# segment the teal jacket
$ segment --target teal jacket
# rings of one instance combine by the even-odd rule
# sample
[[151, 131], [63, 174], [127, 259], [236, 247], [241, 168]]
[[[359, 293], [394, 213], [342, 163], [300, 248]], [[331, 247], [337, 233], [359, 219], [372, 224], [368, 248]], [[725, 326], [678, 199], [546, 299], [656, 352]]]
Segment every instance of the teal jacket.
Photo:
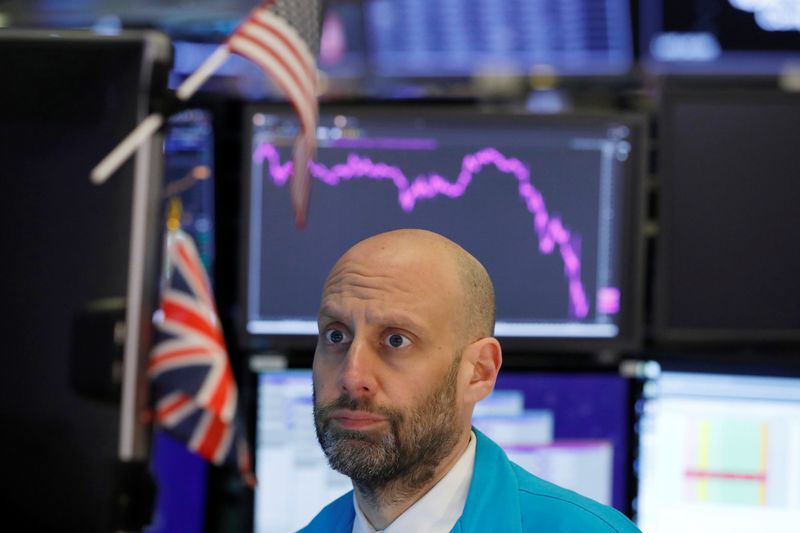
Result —
[[[551, 533], [640, 533], [633, 523], [617, 510], [545, 481], [531, 474], [509, 460], [504, 451], [486, 436], [473, 429], [477, 437], [475, 466], [463, 514], [452, 529], [452, 533], [485, 532], [512, 533], [522, 532]], [[351, 533], [355, 516], [352, 491], [329, 504], [301, 531], [305, 533], [321, 532], [328, 533]]]

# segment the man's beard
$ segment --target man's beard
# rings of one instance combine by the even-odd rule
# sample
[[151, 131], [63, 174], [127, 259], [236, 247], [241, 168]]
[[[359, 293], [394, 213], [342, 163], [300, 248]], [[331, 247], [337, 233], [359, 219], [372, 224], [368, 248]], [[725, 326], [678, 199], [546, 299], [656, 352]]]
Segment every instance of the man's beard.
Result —
[[[456, 384], [462, 354], [458, 354], [452, 364], [443, 385], [406, 412], [398, 409], [373, 405], [368, 400], [352, 398], [344, 394], [326, 406], [319, 406], [314, 398], [314, 415], [317, 438], [332, 468], [348, 476], [359, 488], [373, 492], [396, 482], [400, 482], [403, 491], [413, 492], [425, 485], [435, 474], [436, 468], [453, 449], [459, 438], [459, 424], [455, 403]], [[386, 418], [389, 428], [378, 431], [348, 430], [331, 426], [330, 413], [339, 409], [366, 411]]]

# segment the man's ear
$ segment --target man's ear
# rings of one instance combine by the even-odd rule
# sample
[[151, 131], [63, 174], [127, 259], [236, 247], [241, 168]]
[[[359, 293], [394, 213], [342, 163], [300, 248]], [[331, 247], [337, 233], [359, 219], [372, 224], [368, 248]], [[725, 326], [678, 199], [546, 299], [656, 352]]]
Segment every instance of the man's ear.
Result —
[[472, 364], [472, 371], [465, 396], [467, 401], [474, 404], [486, 397], [492, 392], [499, 371], [502, 363], [502, 351], [499, 343], [495, 337], [487, 337], [477, 341], [468, 347]]

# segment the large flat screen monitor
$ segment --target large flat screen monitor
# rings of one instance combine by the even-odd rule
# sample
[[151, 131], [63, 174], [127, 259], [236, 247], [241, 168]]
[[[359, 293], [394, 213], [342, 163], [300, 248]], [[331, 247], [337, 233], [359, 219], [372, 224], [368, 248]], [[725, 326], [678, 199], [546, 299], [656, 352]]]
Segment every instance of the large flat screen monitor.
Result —
[[800, 242], [800, 211], [797, 206], [800, 188], [796, 170], [800, 164], [800, 131], [800, 96], [766, 89], [739, 90], [667, 78], [660, 110], [659, 229], [656, 270], [655, 333], [660, 341], [712, 341], [797, 342], [800, 338], [800, 308], [796, 299], [800, 291], [800, 254], [795, 243]]
[[324, 277], [340, 255], [359, 240], [379, 232], [410, 226], [436, 231], [461, 244], [485, 265], [495, 284], [497, 299], [497, 336], [533, 339], [556, 348], [586, 344], [593, 348], [634, 344], [638, 336], [640, 267], [640, 235], [643, 134], [641, 121], [631, 116], [538, 117], [524, 114], [481, 112], [472, 108], [433, 108], [399, 105], [323, 108], [319, 122], [317, 159], [310, 165], [313, 187], [308, 225], [302, 232], [295, 227], [286, 184], [291, 171], [292, 144], [299, 129], [296, 119], [288, 109], [252, 106], [247, 113], [248, 134], [244, 167], [247, 173], [246, 204], [249, 208], [245, 288], [247, 334], [269, 336], [276, 342], [303, 335], [311, 346], [317, 333], [316, 316]]
[[647, 68], [659, 71], [707, 74], [775, 74], [795, 64], [800, 48], [800, 13], [795, 0], [649, 0], [640, 2], [640, 39], [641, 59]]
[[[495, 393], [476, 405], [473, 421], [474, 426], [500, 444], [512, 460], [536, 475], [628, 513], [631, 494], [629, 480], [634, 389], [631, 380], [612, 373], [505, 372], [498, 377]], [[266, 370], [258, 372], [255, 415], [255, 465], [259, 482], [254, 499], [254, 531], [261, 533], [279, 533], [295, 531], [309, 522], [325, 505], [352, 488], [349, 478], [330, 469], [316, 439], [313, 422], [311, 371], [306, 369]]]
[[670, 371], [645, 384], [640, 423], [640, 445], [638, 474], [637, 525], [647, 533], [723, 531], [734, 533], [761, 531], [787, 533], [797, 531], [800, 520], [800, 378]]

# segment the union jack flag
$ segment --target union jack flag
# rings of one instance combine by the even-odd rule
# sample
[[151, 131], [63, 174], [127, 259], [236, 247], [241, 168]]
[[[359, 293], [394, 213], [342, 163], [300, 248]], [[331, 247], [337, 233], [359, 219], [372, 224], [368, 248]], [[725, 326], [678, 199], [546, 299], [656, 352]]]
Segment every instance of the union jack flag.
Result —
[[318, 76], [315, 59], [319, 47], [321, 28], [322, 0], [267, 0], [257, 7], [225, 42], [231, 51], [247, 58], [259, 65], [270, 77], [291, 103], [299, 118], [302, 130], [295, 143], [291, 195], [297, 224], [301, 227], [305, 225], [311, 189], [311, 181], [308, 164], [316, 152], [316, 127], [318, 119]]
[[154, 415], [156, 423], [187, 444], [189, 448], [213, 463], [220, 464], [235, 455], [233, 443], [237, 441], [238, 452], [236, 456], [242, 464], [245, 442], [236, 432], [237, 391], [210, 284], [197, 249], [190, 235], [179, 229], [168, 231], [166, 246], [165, 273], [161, 295], [161, 307], [154, 320], [159, 340], [151, 351], [148, 367], [153, 393]]

